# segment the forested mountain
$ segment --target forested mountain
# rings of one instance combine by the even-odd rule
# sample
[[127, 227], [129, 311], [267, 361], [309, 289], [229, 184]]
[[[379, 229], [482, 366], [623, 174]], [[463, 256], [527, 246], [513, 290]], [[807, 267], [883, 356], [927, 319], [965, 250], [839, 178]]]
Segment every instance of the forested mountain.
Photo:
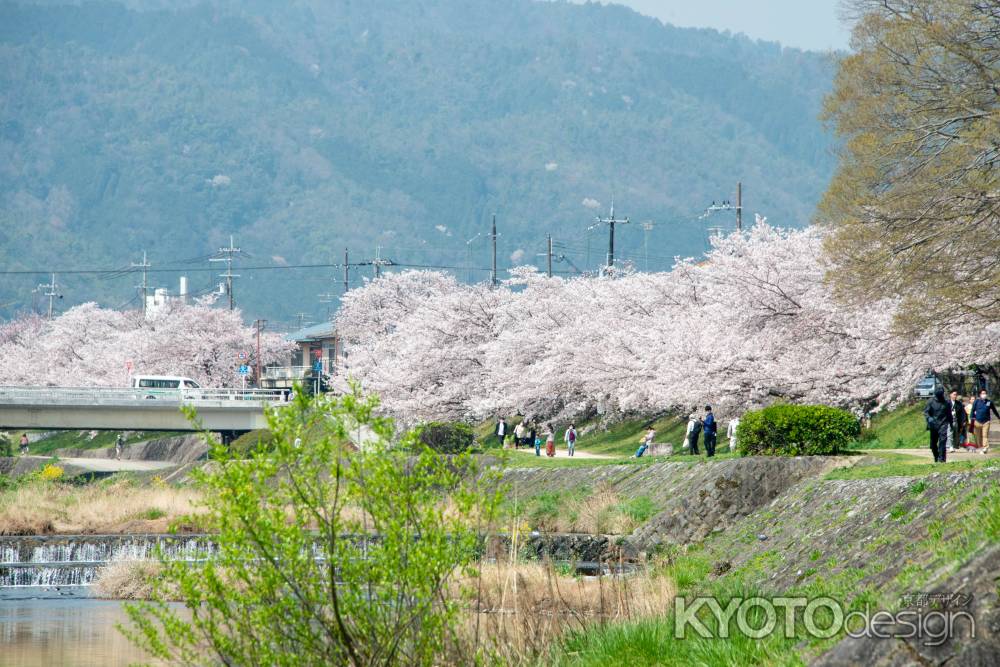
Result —
[[[614, 194], [617, 214], [655, 222], [651, 232], [636, 224], [620, 228], [618, 239], [626, 258], [656, 269], [705, 248], [705, 222], [696, 218], [712, 200], [732, 199], [736, 181], [743, 179], [747, 216], [759, 211], [779, 226], [806, 224], [833, 168], [830, 139], [816, 118], [822, 96], [832, 84], [831, 57], [704, 30], [672, 28], [619, 6], [524, 0], [210, 0], [202, 1], [130, 0], [123, 2], [24, 2], [0, 5], [0, 270], [126, 267], [146, 250], [154, 267], [187, 265], [194, 289], [209, 288], [219, 272], [204, 259], [234, 235], [245, 266], [339, 262], [346, 245], [356, 262], [380, 252], [397, 263], [489, 266], [486, 236], [490, 215], [498, 216], [501, 269], [515, 260], [534, 261], [550, 232], [573, 263], [585, 269], [599, 264], [606, 247], [606, 229], [586, 230]], [[239, 271], [235, 297], [249, 315], [284, 319], [301, 310], [314, 319], [325, 312], [316, 295], [339, 290], [340, 270]], [[93, 298], [115, 307], [135, 296], [136, 275], [62, 274], [63, 307]], [[31, 290], [48, 276], [6, 274], [0, 280], [0, 316], [32, 306]], [[175, 288], [176, 274], [152, 274], [154, 284]], [[485, 273], [460, 271], [460, 278], [483, 279]], [[731, 215], [718, 213], [711, 223], [731, 223]], [[355, 269], [354, 280], [372, 272]]]

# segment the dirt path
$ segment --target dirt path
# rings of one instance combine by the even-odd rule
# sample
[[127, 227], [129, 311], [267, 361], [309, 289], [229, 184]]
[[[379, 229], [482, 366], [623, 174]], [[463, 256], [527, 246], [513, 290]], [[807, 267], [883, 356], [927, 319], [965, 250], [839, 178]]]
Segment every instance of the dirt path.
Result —
[[[591, 453], [587, 452], [577, 448], [573, 458], [584, 459], [606, 459], [623, 458], [625, 457]], [[520, 454], [534, 456], [535, 453], [533, 448], [521, 448], [514, 451]], [[568, 458], [566, 449], [556, 447], [556, 458]], [[541, 451], [541, 456], [545, 457], [544, 445]]]
[[69, 457], [60, 459], [60, 461], [81, 469], [98, 472], [145, 471], [173, 468], [178, 464], [170, 462], [142, 460], [124, 460], [89, 458]]
[[[984, 455], [979, 450], [967, 451], [956, 451], [947, 453], [947, 461], [973, 461], [990, 459], [1000, 457], [1000, 450], [995, 447], [991, 447], [989, 452]], [[870, 450], [874, 455], [880, 452], [888, 452], [904, 454], [918, 457], [933, 460], [933, 457], [929, 447], [925, 448], [886, 449]]]

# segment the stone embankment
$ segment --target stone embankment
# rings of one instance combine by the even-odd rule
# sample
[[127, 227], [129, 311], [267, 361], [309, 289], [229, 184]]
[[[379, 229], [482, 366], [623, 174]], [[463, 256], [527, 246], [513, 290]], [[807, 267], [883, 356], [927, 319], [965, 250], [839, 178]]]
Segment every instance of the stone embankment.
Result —
[[[123, 460], [161, 461], [182, 464], [192, 463], [206, 458], [208, 451], [208, 445], [200, 434], [165, 437], [124, 445], [122, 455]], [[115, 446], [95, 449], [82, 449], [68, 448], [57, 450], [59, 457], [81, 458], [116, 458]]]
[[622, 499], [647, 496], [658, 511], [626, 538], [636, 550], [649, 550], [666, 543], [682, 545], [698, 542], [714, 532], [719, 532], [771, 502], [803, 480], [818, 477], [835, 468], [852, 464], [850, 457], [749, 457], [700, 463], [668, 462], [645, 465], [613, 465], [572, 468], [520, 468], [507, 471], [504, 478], [511, 486], [511, 493], [525, 499], [538, 494], [573, 490], [582, 488], [611, 490]]

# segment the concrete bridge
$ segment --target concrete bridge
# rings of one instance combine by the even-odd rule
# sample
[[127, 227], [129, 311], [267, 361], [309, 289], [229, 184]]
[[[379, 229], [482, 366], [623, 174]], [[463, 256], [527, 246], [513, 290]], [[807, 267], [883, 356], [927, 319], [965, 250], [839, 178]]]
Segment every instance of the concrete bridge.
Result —
[[159, 390], [155, 394], [148, 389], [0, 387], [0, 429], [134, 430], [147, 431], [195, 431], [200, 429], [190, 423], [180, 408], [185, 405], [195, 407], [203, 429], [231, 435], [265, 427], [264, 406], [285, 403], [285, 393], [280, 390], [203, 389]]

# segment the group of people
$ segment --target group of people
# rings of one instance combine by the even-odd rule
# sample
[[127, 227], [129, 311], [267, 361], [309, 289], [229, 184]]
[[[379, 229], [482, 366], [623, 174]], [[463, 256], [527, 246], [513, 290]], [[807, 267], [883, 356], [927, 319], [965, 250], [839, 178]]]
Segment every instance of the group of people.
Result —
[[[537, 424], [526, 420], [520, 422], [511, 429], [505, 418], [501, 416], [494, 428], [494, 434], [497, 438], [500, 446], [506, 448], [534, 447], [536, 457], [540, 456], [543, 442], [540, 436], [542, 433], [545, 437], [544, 444], [546, 456], [555, 457], [555, 436], [553, 428], [546, 424], [540, 432]], [[563, 438], [567, 448], [568, 456], [575, 457], [575, 448], [578, 437], [574, 424], [570, 424], [564, 433]]]
[[[714, 457], [716, 452], [718, 423], [710, 405], [705, 405], [703, 416], [695, 412], [690, 415], [687, 427], [685, 447], [689, 449], [691, 454], [700, 455], [699, 446], [699, 437], [703, 434], [706, 453], [707, 457]], [[736, 417], [729, 421], [726, 434], [729, 441], [730, 452], [736, 449], [736, 435], [740, 419]]]
[[977, 450], [985, 455], [989, 450], [989, 434], [992, 414], [1000, 418], [1000, 414], [985, 389], [981, 390], [977, 398], [969, 404], [964, 403], [961, 396], [953, 390], [946, 398], [943, 389], [938, 389], [925, 407], [924, 414], [930, 439], [930, 446], [935, 462], [946, 462], [947, 453], [963, 448]]

